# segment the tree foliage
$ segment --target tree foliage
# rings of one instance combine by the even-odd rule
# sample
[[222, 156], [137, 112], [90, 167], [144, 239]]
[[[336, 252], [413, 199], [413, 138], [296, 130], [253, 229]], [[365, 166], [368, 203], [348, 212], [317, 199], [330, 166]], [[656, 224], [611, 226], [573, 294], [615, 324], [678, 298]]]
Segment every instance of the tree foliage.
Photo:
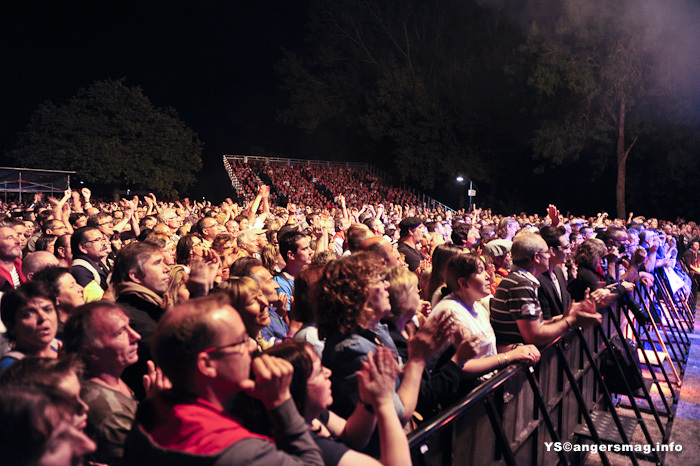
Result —
[[612, 160], [617, 170], [616, 193], [617, 216], [626, 217], [626, 170], [628, 158], [641, 136], [649, 134], [650, 126], [645, 124], [662, 113], [662, 106], [673, 105], [654, 80], [659, 70], [652, 67], [654, 60], [645, 36], [651, 25], [632, 2], [577, 1], [565, 0], [547, 14], [558, 18], [542, 26], [536, 23], [531, 28], [527, 41], [519, 49], [520, 61], [527, 70], [527, 82], [539, 96], [539, 124], [532, 141], [534, 157], [540, 161], [540, 171], [548, 164], [560, 165], [584, 155], [592, 159], [599, 172]]
[[201, 167], [202, 145], [196, 134], [180, 120], [175, 110], [171, 108], [157, 109], [138, 87], [127, 87], [122, 80], [107, 80], [96, 82], [81, 90], [65, 104], [44, 103], [34, 112], [26, 129], [19, 134], [17, 148], [9, 154], [20, 167], [72, 170], [77, 171], [82, 179], [97, 190], [107, 191], [120, 188], [158, 192], [161, 196], [174, 197], [194, 183], [196, 173]]
[[494, 107], [494, 102], [484, 100], [485, 93], [481, 92], [484, 77], [493, 71], [482, 63], [499, 68], [499, 61], [483, 60], [484, 54], [493, 57], [501, 31], [498, 22], [477, 13], [482, 9], [474, 3], [451, 0], [414, 1], [408, 0], [373, 0], [328, 2], [320, 0], [312, 2], [309, 25], [310, 52], [303, 56], [288, 52], [277, 68], [290, 95], [290, 106], [280, 113], [281, 120], [312, 132], [327, 124], [373, 141], [373, 145], [360, 149], [380, 158], [390, 154], [402, 179], [415, 182], [425, 188], [432, 188], [436, 182], [461, 172], [477, 179], [486, 179], [488, 156], [493, 154], [485, 109]]

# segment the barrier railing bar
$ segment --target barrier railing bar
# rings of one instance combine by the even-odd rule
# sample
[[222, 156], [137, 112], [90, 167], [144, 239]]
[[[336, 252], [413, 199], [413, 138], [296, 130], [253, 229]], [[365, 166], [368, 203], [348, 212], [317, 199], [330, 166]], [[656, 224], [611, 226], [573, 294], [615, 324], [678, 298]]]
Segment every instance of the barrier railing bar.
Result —
[[487, 412], [492, 425], [496, 433], [496, 439], [504, 454], [506, 463], [509, 466], [516, 466], [515, 457], [509, 441], [503, 428], [503, 426], [491, 396], [487, 396], [484, 401], [485, 403]]
[[[605, 400], [623, 441], [630, 444], [630, 439], [627, 439], [626, 434], [618, 413], [615, 408], [615, 404], [612, 397], [612, 394], [605, 383], [601, 372], [598, 366], [595, 362], [595, 358], [585, 337], [581, 329], [579, 327], [576, 331], [585, 354], [591, 365], [594, 375], [599, 387], [603, 393]], [[632, 457], [633, 463], [636, 463], [636, 458]]]
[[[628, 397], [633, 410], [638, 420], [645, 438], [650, 445], [654, 443], [642, 415], [629, 384], [623, 376], [622, 380], [626, 389], [626, 394]], [[633, 361], [632, 353], [629, 347], [626, 343], [624, 334], [617, 318], [614, 312], [609, 312], [609, 318], [622, 342], [628, 360]], [[611, 348], [612, 346], [608, 337], [602, 330], [599, 324], [594, 327], [599, 330], [602, 337], [607, 347]], [[617, 369], [622, 373], [622, 366], [614, 351], [611, 350], [610, 353]], [[642, 384], [642, 388], [648, 400], [651, 401], [646, 387]], [[651, 457], [658, 462], [658, 456], [655, 451]], [[643, 376], [635, 364], [634, 369], [637, 371], [640, 378]], [[638, 455], [642, 457], [647, 455]], [[656, 422], [660, 422], [660, 419]]]
[[[660, 321], [658, 325], [654, 321], [653, 326], [660, 343], [664, 346], [670, 347], [672, 355], [669, 353], [669, 361], [677, 381], [681, 385], [681, 375], [683, 372], [683, 363], [682, 358], [678, 354], [687, 351], [687, 347], [681, 347], [677, 338], [670, 325], [664, 325], [663, 321], [666, 320], [667, 324], [671, 321], [670, 317], [666, 315], [667, 308], [670, 304], [668, 299], [667, 290], [663, 284], [663, 278], [657, 274], [658, 280], [655, 281], [657, 291], [654, 296], [661, 298], [658, 301], [659, 305], [654, 307], [660, 312], [659, 317]], [[660, 328], [666, 339], [665, 343], [657, 329]], [[677, 371], [672, 361], [678, 362], [678, 369]], [[678, 344], [678, 353], [676, 350], [676, 344]], [[674, 337], [670, 338], [669, 332]]]
[[[650, 324], [655, 333], [657, 340], [652, 339], [652, 338], [645, 326], [645, 334], [652, 347], [660, 367], [668, 384], [672, 391], [674, 399], [676, 398], [675, 390], [673, 390], [670, 380], [663, 365], [663, 361], [659, 358], [659, 354], [656, 347], [656, 343], [659, 342], [662, 348], [663, 353], [669, 361], [669, 364], [673, 372], [676, 383], [680, 386], [681, 378], [676, 370], [667, 348], [659, 332], [655, 322], [652, 317]], [[640, 290], [639, 295], [642, 299], [642, 303], [645, 307], [647, 314], [651, 316], [651, 307], [653, 303], [649, 298], [649, 302], [643, 298], [642, 290]], [[649, 297], [649, 290], [643, 289], [643, 290]]]
[[[647, 367], [652, 377], [652, 382], [656, 385], [665, 408], [665, 415], [673, 418], [673, 413], [667, 401], [666, 396], [661, 386], [654, 367], [652, 364], [647, 352], [643, 347], [641, 336], [632, 324], [630, 327], [639, 348], [642, 349], [642, 353]], [[672, 398], [673, 400], [675, 397], [675, 392], [670, 381], [663, 365], [663, 362], [657, 349], [655, 344], [652, 343], [652, 349], [661, 371], [671, 392]], [[644, 331], [648, 340], [652, 340], [647, 327], [648, 326], [642, 325], [641, 327]], [[656, 409], [655, 405], [651, 402], [650, 409]]]
[[[592, 419], [584, 398], [578, 386], [578, 383], [567, 362], [561, 344], [557, 343], [555, 346], [557, 351], [558, 358], [563, 367], [571, 388], [577, 400], [579, 407], [579, 412], [584, 418], [591, 434], [595, 439], [597, 444], [602, 444], [603, 442], [597, 431]], [[606, 453], [604, 451], [600, 451], [601, 460], [605, 466], [611, 466]], [[621, 423], [616, 422], [619, 431], [625, 443], [629, 443]], [[633, 459], [634, 464], [637, 465], [636, 459]], [[617, 416], [614, 417], [618, 421]]]
[[[558, 433], [550, 417], [544, 397], [540, 387], [533, 373], [535, 370], [531, 367], [526, 367], [525, 372], [534, 394], [536, 404], [543, 417], [543, 419], [553, 441], [557, 443], [561, 441]], [[567, 465], [570, 464], [563, 451], [558, 451], [558, 455], [562, 464]], [[609, 466], [608, 462], [605, 466]]]
[[[687, 352], [690, 342], [689, 338], [682, 325], [677, 325], [676, 320], [671, 315], [671, 311], [675, 311], [676, 308], [669, 282], [664, 270], [659, 270], [656, 275], [660, 279], [656, 281], [662, 292], [662, 298], [667, 307], [663, 310], [669, 315], [666, 318], [666, 323], [669, 324], [672, 320], [675, 325], [671, 326], [667, 325], [671, 333], [674, 334], [674, 338], [679, 344], [679, 352], [687, 354]], [[662, 328], [666, 327], [661, 321]], [[682, 350], [680, 346], [681, 342], [683, 346]], [[674, 332], [674, 329], [678, 334], [677, 336]], [[685, 357], [682, 362], [685, 363]]]

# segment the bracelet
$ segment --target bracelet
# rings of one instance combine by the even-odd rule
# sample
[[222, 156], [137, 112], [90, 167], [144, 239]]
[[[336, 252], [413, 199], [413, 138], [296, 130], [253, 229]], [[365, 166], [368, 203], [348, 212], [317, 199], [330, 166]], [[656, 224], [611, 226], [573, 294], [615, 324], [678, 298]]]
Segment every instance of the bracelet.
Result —
[[359, 400], [359, 402], [364, 409], [371, 414], [375, 414], [374, 407], [369, 403]]
[[506, 362], [506, 365], [510, 365], [510, 363], [507, 353], [503, 353], [505, 362]]
[[572, 329], [572, 325], [571, 324], [567, 319], [563, 319], [567, 325], [567, 330], [571, 330]]
[[497, 356], [497, 362], [498, 366], [501, 366], [502, 364], [501, 360], [501, 356], [500, 352]]

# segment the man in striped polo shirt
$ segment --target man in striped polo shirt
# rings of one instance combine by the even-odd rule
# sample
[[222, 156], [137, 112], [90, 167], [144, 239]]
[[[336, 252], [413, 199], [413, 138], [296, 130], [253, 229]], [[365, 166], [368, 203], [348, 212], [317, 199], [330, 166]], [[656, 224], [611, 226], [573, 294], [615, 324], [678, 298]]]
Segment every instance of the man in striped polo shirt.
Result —
[[550, 251], [545, 241], [540, 235], [533, 233], [521, 233], [514, 238], [511, 251], [514, 268], [512, 272], [502, 280], [491, 302], [491, 323], [495, 333], [499, 352], [508, 350], [519, 344], [532, 344], [544, 346], [568, 332], [571, 328], [592, 326], [601, 321], [601, 315], [596, 312], [596, 303], [590, 298], [573, 304], [565, 314], [549, 320], [543, 320], [542, 312], [537, 295], [540, 284], [537, 277], [549, 268]]

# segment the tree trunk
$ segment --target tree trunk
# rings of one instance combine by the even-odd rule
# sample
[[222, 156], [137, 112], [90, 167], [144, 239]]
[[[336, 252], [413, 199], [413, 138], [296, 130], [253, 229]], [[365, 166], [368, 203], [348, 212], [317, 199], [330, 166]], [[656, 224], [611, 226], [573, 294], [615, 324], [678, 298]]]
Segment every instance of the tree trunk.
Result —
[[617, 213], [617, 218], [626, 219], [626, 207], [625, 203], [626, 183], [626, 162], [628, 153], [625, 149], [625, 124], [626, 108], [625, 99], [623, 98], [620, 103], [620, 112], [617, 121], [618, 125], [617, 145], [616, 149], [617, 167], [616, 201]]

